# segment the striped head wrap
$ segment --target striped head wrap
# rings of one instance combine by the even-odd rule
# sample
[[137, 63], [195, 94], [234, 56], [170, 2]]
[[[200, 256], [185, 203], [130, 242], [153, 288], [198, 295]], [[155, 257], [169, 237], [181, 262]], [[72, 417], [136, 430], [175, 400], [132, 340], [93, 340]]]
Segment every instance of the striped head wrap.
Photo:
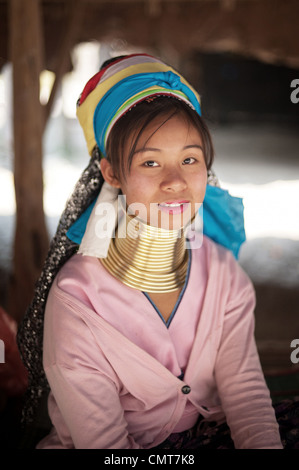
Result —
[[175, 97], [186, 102], [201, 115], [200, 100], [199, 95], [187, 81], [176, 71], [170, 66], [148, 54], [133, 54], [117, 59], [109, 64], [91, 78], [87, 83], [77, 103], [77, 117], [83, 129], [90, 155], [97, 144], [102, 156], [106, 156], [106, 145], [109, 134], [113, 126], [121, 116], [138, 103], [150, 97], [162, 95]]

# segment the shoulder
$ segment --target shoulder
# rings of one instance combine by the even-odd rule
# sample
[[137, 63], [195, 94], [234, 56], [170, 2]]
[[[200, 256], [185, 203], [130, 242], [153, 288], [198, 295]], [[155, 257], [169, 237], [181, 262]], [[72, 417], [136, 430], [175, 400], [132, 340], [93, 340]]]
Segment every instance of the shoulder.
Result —
[[215, 242], [204, 234], [201, 238], [201, 244], [197, 241], [196, 245], [192, 247], [192, 261], [195, 263], [201, 263], [205, 262], [208, 278], [218, 284], [218, 287], [222, 286], [228, 289], [239, 291], [247, 290], [253, 292], [253, 285], [251, 280], [231, 251]]
[[58, 273], [56, 277], [56, 282], [58, 286], [62, 289], [66, 288], [69, 285], [81, 285], [88, 284], [94, 280], [94, 279], [99, 277], [100, 263], [99, 259], [95, 257], [91, 256], [85, 256], [81, 254], [75, 254], [62, 266]]
[[237, 261], [230, 250], [212, 240], [212, 239], [202, 234], [195, 234], [195, 235], [190, 242], [189, 247], [192, 251], [192, 258], [197, 259], [201, 259], [204, 257], [208, 265], [212, 264], [222, 266], [226, 265], [226, 266], [230, 265], [234, 266], [239, 265]]
[[96, 284], [96, 279], [99, 280], [99, 271], [100, 263], [98, 259], [94, 257], [86, 256], [79, 254], [75, 254], [63, 265], [57, 274], [50, 291], [50, 295], [70, 296], [74, 299], [78, 299], [84, 303], [90, 305], [90, 300], [93, 296], [93, 291]]

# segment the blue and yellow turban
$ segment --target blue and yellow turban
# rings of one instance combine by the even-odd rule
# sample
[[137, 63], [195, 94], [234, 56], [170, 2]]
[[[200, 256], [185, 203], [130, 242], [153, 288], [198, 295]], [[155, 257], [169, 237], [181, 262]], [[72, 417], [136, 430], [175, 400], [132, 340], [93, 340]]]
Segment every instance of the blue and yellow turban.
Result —
[[103, 156], [107, 156], [105, 151], [107, 139], [112, 128], [116, 121], [131, 108], [141, 101], [153, 96], [172, 96], [184, 101], [201, 114], [199, 95], [185, 79], [171, 67], [151, 56], [146, 54], [133, 54], [120, 59], [105, 67], [88, 81], [77, 103], [77, 116], [83, 129], [89, 153], [91, 154], [93, 149], [97, 144]]

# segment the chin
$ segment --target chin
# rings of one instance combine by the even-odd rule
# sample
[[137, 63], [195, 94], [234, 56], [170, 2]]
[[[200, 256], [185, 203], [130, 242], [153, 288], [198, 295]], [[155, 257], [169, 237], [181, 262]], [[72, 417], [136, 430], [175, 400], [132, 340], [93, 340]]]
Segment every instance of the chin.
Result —
[[192, 216], [189, 215], [187, 218], [186, 215], [180, 214], [180, 215], [165, 217], [161, 217], [158, 227], [162, 229], [169, 230], [180, 230], [187, 226], [190, 222], [192, 220]]

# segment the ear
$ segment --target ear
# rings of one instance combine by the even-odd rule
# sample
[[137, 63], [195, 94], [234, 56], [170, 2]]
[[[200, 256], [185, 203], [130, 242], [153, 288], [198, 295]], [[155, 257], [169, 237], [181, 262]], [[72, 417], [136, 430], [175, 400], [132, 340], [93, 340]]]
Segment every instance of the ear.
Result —
[[101, 172], [103, 176], [103, 177], [107, 183], [114, 187], [119, 188], [121, 187], [119, 179], [115, 176], [112, 167], [110, 163], [106, 158], [102, 158], [100, 164]]

